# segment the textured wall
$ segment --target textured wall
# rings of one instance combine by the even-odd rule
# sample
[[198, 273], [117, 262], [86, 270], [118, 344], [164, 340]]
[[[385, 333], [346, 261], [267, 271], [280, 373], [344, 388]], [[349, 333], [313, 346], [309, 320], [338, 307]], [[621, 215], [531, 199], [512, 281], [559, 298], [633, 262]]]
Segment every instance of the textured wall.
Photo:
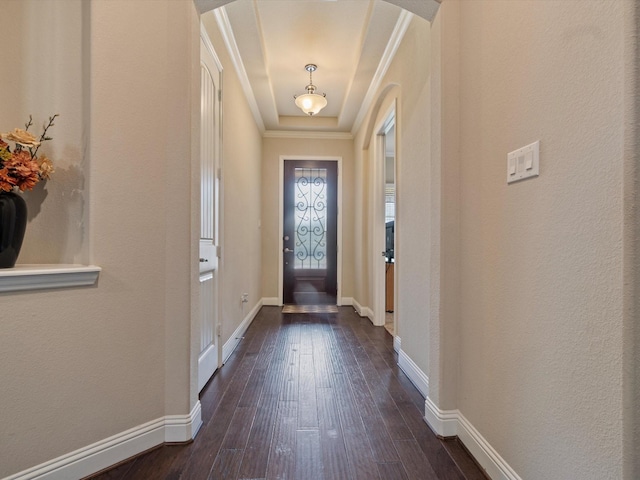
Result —
[[640, 4], [636, 2], [625, 2], [625, 9], [625, 90], [624, 190], [625, 210], [624, 243], [625, 326], [623, 334], [624, 348], [624, 376], [623, 380], [624, 396], [623, 413], [625, 450], [624, 451], [624, 478], [640, 479], [640, 412], [638, 408], [640, 404], [640, 323], [638, 317], [640, 302], [639, 282], [640, 276], [640, 210], [638, 206], [638, 197], [640, 182], [640, 39], [637, 34], [640, 23]]
[[[458, 408], [523, 478], [549, 479], [568, 478], [595, 479], [622, 478], [622, 293], [623, 157], [624, 1], [565, 1], [460, 2], [460, 90], [452, 94], [460, 98], [461, 231], [460, 236], [460, 375]], [[506, 153], [537, 140], [541, 142], [540, 178], [506, 185]]]
[[262, 254], [263, 261], [262, 290], [263, 297], [278, 297], [279, 240], [283, 233], [279, 232], [279, 174], [280, 156], [323, 156], [342, 157], [342, 205], [341, 209], [343, 258], [341, 285], [341, 296], [346, 297], [353, 297], [354, 291], [354, 217], [355, 213], [353, 188], [354, 180], [353, 140], [298, 139], [285, 138], [263, 138], [262, 183]]
[[457, 404], [457, 391], [459, 368], [459, 319], [460, 303], [459, 298], [460, 276], [460, 139], [459, 56], [460, 39], [459, 26], [459, 2], [449, 1], [437, 14], [431, 25], [431, 116], [431, 189], [432, 212], [431, 219], [432, 241], [431, 245], [432, 255], [429, 295], [430, 299], [428, 347], [429, 351], [429, 397], [441, 409], [455, 409]]
[[[83, 168], [79, 176], [89, 179], [90, 197], [83, 191], [82, 207], [88, 209], [88, 237], [67, 227], [74, 222], [81, 223], [80, 216], [42, 232], [35, 226], [29, 233], [52, 243], [68, 236], [87, 242], [88, 260], [104, 268], [96, 287], [2, 295], [2, 334], [0, 338], [0, 425], [0, 478], [28, 468], [168, 414], [187, 414], [196, 399], [190, 392], [190, 297], [197, 251], [192, 244], [191, 165], [192, 159], [191, 100], [193, 82], [191, 46], [197, 33], [191, 1], [147, 1], [54, 2], [61, 11], [72, 10], [68, 18], [40, 2], [2, 2], [3, 22], [11, 23], [4, 6], [25, 3], [19, 20], [28, 39], [40, 37], [27, 26], [47, 25], [55, 34], [43, 49], [49, 52], [51, 65], [70, 60], [69, 82], [74, 88], [60, 85], [55, 103], [62, 107], [59, 134], [55, 135], [56, 153], [71, 152], [61, 163], [61, 193], [45, 199], [40, 217], [46, 217], [49, 199], [55, 208], [66, 209], [67, 168]], [[63, 31], [88, 39], [91, 64], [78, 63], [77, 51], [53, 40]], [[48, 89], [60, 77], [43, 75], [40, 82], [16, 93], [16, 102], [48, 112], [51, 100], [43, 99], [41, 104], [29, 97], [40, 83]], [[21, 35], [4, 37], [2, 46], [7, 50], [24, 48]], [[77, 90], [84, 81], [90, 88], [85, 94], [90, 107], [80, 107]], [[78, 143], [76, 131], [63, 135], [68, 125], [77, 125], [87, 143]], [[18, 61], [11, 68], [28, 71], [31, 63]], [[75, 212], [76, 199], [71, 196], [68, 213]], [[55, 175], [46, 188], [59, 189]], [[46, 258], [30, 257], [35, 261], [51, 261], [46, 251]], [[70, 254], [59, 258], [63, 261], [77, 258]], [[2, 112], [2, 125], [9, 121]], [[82, 160], [75, 163], [76, 151]]]

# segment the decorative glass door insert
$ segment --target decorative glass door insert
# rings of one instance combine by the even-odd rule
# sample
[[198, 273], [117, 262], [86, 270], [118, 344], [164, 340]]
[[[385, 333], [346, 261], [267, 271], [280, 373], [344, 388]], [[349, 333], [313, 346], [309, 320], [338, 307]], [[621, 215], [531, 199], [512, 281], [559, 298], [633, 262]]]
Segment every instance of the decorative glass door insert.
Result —
[[295, 258], [294, 269], [326, 269], [327, 258], [327, 170], [323, 168], [295, 168], [295, 237], [294, 254]]

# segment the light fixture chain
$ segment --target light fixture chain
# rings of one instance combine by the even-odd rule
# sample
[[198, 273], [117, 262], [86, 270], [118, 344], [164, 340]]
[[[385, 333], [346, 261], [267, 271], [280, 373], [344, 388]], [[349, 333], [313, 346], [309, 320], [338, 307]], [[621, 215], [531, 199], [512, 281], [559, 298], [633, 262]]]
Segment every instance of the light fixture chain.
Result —
[[310, 116], [315, 115], [327, 105], [326, 94], [321, 94], [316, 93], [316, 88], [313, 84], [312, 74], [318, 67], [314, 64], [306, 64], [305, 68], [309, 73], [309, 83], [305, 88], [307, 93], [300, 95], [294, 95], [295, 103], [304, 113]]

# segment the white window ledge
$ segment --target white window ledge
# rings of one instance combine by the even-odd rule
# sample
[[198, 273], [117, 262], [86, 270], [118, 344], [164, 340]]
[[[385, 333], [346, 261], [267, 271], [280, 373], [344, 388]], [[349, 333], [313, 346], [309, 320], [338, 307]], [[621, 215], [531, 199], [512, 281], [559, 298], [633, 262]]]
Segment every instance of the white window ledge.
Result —
[[12, 268], [0, 269], [0, 292], [28, 291], [32, 290], [62, 288], [94, 285], [102, 268], [92, 265], [39, 265], [19, 264]]

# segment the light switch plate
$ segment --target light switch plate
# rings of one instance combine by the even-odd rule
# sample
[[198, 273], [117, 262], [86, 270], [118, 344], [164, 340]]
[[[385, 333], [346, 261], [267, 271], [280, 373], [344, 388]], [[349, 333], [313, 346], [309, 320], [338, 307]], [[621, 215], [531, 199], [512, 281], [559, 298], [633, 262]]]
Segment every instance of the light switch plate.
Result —
[[536, 142], [509, 153], [507, 159], [507, 182], [508, 184], [529, 178], [534, 177], [539, 175], [539, 149], [540, 141]]

